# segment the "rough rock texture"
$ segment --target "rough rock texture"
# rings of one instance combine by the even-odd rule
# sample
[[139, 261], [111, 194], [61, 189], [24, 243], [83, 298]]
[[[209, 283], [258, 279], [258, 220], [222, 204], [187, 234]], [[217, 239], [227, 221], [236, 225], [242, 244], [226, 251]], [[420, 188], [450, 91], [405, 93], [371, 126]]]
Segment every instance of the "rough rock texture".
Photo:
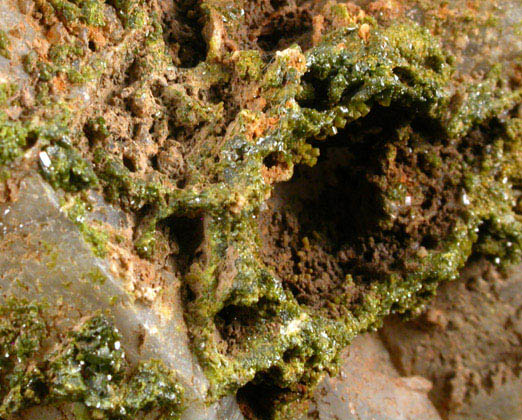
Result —
[[[177, 286], [167, 293], [151, 307], [130, 298], [123, 288], [123, 284], [111, 274], [110, 263], [93, 255], [89, 245], [82, 240], [81, 233], [73, 222], [68, 219], [60, 208], [60, 197], [38, 177], [32, 176], [24, 179], [21, 184], [16, 203], [0, 206], [0, 235], [1, 241], [0, 264], [2, 295], [30, 301], [42, 302], [44, 306], [44, 317], [52, 334], [42, 344], [40, 359], [45, 359], [54, 353], [56, 344], [64, 340], [68, 331], [80, 324], [91, 314], [97, 312], [108, 313], [121, 335], [121, 347], [125, 349], [127, 359], [133, 367], [141, 360], [155, 359], [160, 360], [174, 372], [177, 379], [186, 389], [185, 404], [190, 407], [184, 414], [184, 419], [230, 419], [235, 417], [229, 414], [217, 414], [219, 409], [226, 410], [229, 402], [223, 400], [222, 407], [204, 407], [208, 382], [192, 355]], [[125, 215], [109, 206], [103, 205], [92, 210], [98, 214], [97, 220], [101, 220], [114, 228], [126, 226]], [[48, 414], [43, 414], [40, 408], [19, 413], [19, 418], [27, 419], [60, 418], [55, 409], [49, 408]], [[65, 416], [72, 411], [70, 404], [66, 404], [58, 410]], [[160, 274], [174, 283], [178, 281], [168, 271]]]
[[327, 379], [319, 385], [314, 395], [309, 413], [303, 420], [414, 420], [418, 419], [429, 420], [442, 420], [427, 394], [432, 388], [431, 382], [420, 376], [401, 377], [395, 368], [385, 347], [378, 337], [374, 334], [363, 334], [355, 339], [351, 344], [347, 353], [342, 356], [343, 364], [337, 377]]
[[70, 404], [82, 415], [97, 418], [156, 416], [194, 416], [190, 411], [234, 395], [247, 418], [288, 419], [298, 416], [321, 378], [338, 370], [340, 353], [358, 333], [379, 327], [388, 314], [419, 314], [442, 282], [455, 279], [470, 256], [478, 254], [505, 267], [519, 260], [522, 252], [522, 142], [520, 44], [516, 2], [465, 2], [384, 1], [351, 3], [327, 1], [8, 0], [0, 29], [0, 200], [2, 207], [3, 302], [1, 308], [3, 362], [0, 416], [16, 415], [31, 406]]
[[430, 393], [431, 398], [446, 419], [492, 419], [514, 420], [522, 417], [522, 279], [520, 266], [514, 267], [506, 278], [491, 264], [483, 261], [469, 266], [458, 281], [441, 286], [436, 298], [420, 318], [406, 323], [393, 319], [386, 323], [382, 332], [397, 365], [402, 373], [408, 375], [420, 375], [432, 381], [434, 386]]

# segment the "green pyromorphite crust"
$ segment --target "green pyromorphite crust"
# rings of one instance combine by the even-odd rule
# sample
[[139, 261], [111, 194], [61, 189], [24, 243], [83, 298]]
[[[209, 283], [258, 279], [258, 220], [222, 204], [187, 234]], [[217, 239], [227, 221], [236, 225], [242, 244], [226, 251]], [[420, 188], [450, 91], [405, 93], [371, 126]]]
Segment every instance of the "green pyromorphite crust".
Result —
[[24, 146], [26, 145], [26, 141], [28, 134], [28, 129], [21, 123], [17, 121], [10, 121], [5, 113], [0, 112], [0, 165], [5, 165], [21, 155], [22, 155]]
[[[522, 183], [521, 121], [508, 113], [521, 101], [521, 92], [508, 89], [496, 68], [483, 82], [458, 86], [461, 101], [452, 101], [454, 63], [428, 31], [412, 23], [382, 28], [371, 19], [331, 31], [314, 47], [304, 52], [296, 45], [273, 54], [268, 62], [259, 51], [247, 50], [221, 53], [223, 32], [240, 24], [240, 16], [204, 1], [202, 23], [221, 15], [226, 25], [208, 24], [203, 31], [218, 33], [208, 37], [208, 58], [193, 68], [173, 69], [161, 29], [152, 13], [148, 17], [140, 0], [114, 0], [105, 2], [115, 8], [126, 30], [138, 33], [145, 24], [146, 34], [135, 43], [143, 47], [128, 72], [133, 78], [122, 114], [132, 108], [143, 121], [149, 112], [157, 123], [165, 121], [170, 136], [180, 135], [191, 147], [184, 157], [183, 183], [155, 167], [144, 172], [125, 164], [107, 118], [89, 114], [78, 129], [64, 130], [64, 123], [0, 120], [0, 164], [11, 163], [23, 154], [29, 142], [39, 145], [39, 170], [53, 186], [73, 193], [90, 188], [102, 188], [106, 199], [137, 215], [136, 250], [141, 257], [154, 259], [155, 241], [162, 222], [172, 216], [202, 220], [203, 242], [183, 276], [188, 290], [185, 312], [195, 351], [211, 383], [209, 401], [234, 392], [249, 382], [271, 388], [275, 397], [263, 415], [273, 419], [296, 418], [294, 410], [326, 372], [335, 372], [339, 352], [360, 332], [376, 327], [389, 312], [409, 313], [424, 305], [441, 281], [454, 279], [473, 251], [511, 263], [520, 258], [522, 246], [521, 200], [513, 190]], [[452, 175], [448, 187], [458, 192], [460, 203], [451, 215], [453, 224], [433, 249], [426, 249], [377, 278], [368, 276], [361, 282], [349, 273], [343, 281], [359, 288], [356, 302], [348, 292], [338, 293], [317, 307], [300, 302], [262, 260], [258, 217], [273, 188], [266, 176], [265, 159], [274, 156], [290, 177], [296, 164], [315, 165], [320, 152], [313, 140], [328, 141], [341, 130], [348, 130], [347, 146], [373, 138], [356, 132], [370, 115], [396, 109], [402, 119], [386, 134], [384, 162], [390, 166], [397, 161], [397, 149], [406, 142], [413, 151], [427, 151], [404, 175], [408, 182], [389, 178], [384, 170], [375, 176], [383, 214], [377, 226], [388, 233], [396, 222], [398, 204], [412, 191], [421, 195], [427, 174], [435, 179], [442, 170]], [[106, 416], [122, 416], [153, 408], [177, 411], [180, 393], [176, 385], [160, 378], [157, 364], [145, 364], [129, 376], [122, 353], [115, 346], [119, 336], [102, 317], [95, 317], [71, 335], [42, 369], [26, 364], [18, 380], [5, 385], [4, 413], [27, 405], [67, 400], [79, 401]], [[100, 72], [85, 78], [70, 78], [73, 60], [90, 60], [88, 51], [72, 44], [53, 48], [49, 63], [26, 57], [27, 71], [37, 76], [43, 104], [53, 103], [44, 86], [61, 74], [80, 85], [100, 79]], [[81, 20], [98, 14], [81, 12], [90, 2], [51, 0], [62, 21]], [[234, 343], [228, 343], [218, 326], [227, 317], [244, 329]], [[452, 146], [454, 155], [438, 153], [438, 148]], [[361, 24], [372, 33], [365, 39]], [[476, 146], [473, 141], [481, 133], [486, 133]], [[434, 127], [430, 134], [419, 125]], [[230, 95], [216, 100], [223, 91]]]
[[96, 26], [104, 26], [105, 23], [104, 18], [103, 1], [95, 0], [74, 0], [70, 1], [66, 0], [50, 0], [49, 2], [57, 13], [62, 16], [66, 20], [72, 22], [78, 20], [89, 25]]
[[160, 419], [177, 419], [182, 410], [183, 390], [169, 371], [161, 362], [153, 360], [141, 362], [133, 370], [129, 367], [122, 348], [119, 333], [105, 316], [96, 315], [71, 331], [58, 348], [42, 351], [42, 344], [48, 325], [44, 319], [44, 309], [38, 305], [12, 300], [0, 308], [0, 348], [2, 352], [0, 368], [2, 375], [0, 417], [4, 418], [34, 405], [59, 403], [64, 401], [81, 403], [90, 413], [92, 419], [131, 419], [141, 412], [155, 412]]
[[146, 21], [147, 17], [143, 9], [143, 4], [142, 0], [108, 0], [107, 3], [115, 7], [118, 13], [118, 15], [123, 21], [125, 26], [129, 28], [138, 28], [143, 27]]
[[[415, 26], [393, 26], [385, 30], [376, 29], [368, 44], [361, 40], [355, 28], [344, 29], [332, 34], [320, 45], [304, 55], [296, 47], [278, 53], [263, 76], [264, 96], [269, 104], [267, 115], [279, 120], [274, 129], [252, 142], [241, 131], [241, 113], [237, 120], [239, 128], [222, 146], [214, 178], [223, 181], [203, 191], [196, 200], [188, 201], [182, 194], [172, 203], [205, 211], [206, 248], [204, 256], [192, 266], [186, 280], [196, 296], [189, 304], [189, 319], [193, 326], [195, 348], [214, 386], [215, 395], [223, 395], [250, 380], [259, 372], [269, 372], [263, 380], [282, 393], [269, 415], [277, 417], [291, 416], [296, 397], [319, 380], [324, 372], [334, 368], [338, 351], [358, 333], [374, 326], [390, 311], [405, 312], [423, 304], [441, 281], [455, 278], [470, 254], [477, 239], [478, 226], [493, 219], [500, 238], [509, 237], [514, 256], [520, 253], [520, 220], [512, 211], [513, 194], [509, 175], [520, 172], [520, 160], [505, 160], [507, 155], [520, 153], [518, 136], [499, 134], [500, 138], [491, 145], [491, 154], [477, 157], [477, 161], [491, 161], [488, 169], [480, 171], [478, 162], [462, 162], [459, 171], [470, 179], [464, 200], [467, 206], [450, 234], [441, 240], [441, 246], [411, 264], [415, 268], [392, 274], [367, 288], [357, 307], [334, 319], [322, 311], [300, 305], [259, 260], [255, 218], [267, 188], [259, 172], [263, 158], [275, 150], [291, 163], [314, 163], [316, 154], [305, 142], [308, 137], [324, 138], [366, 115], [375, 107], [397, 107], [412, 115], [441, 122], [442, 134], [448, 138], [457, 138], [503, 109], [508, 109], [521, 99], [488, 88], [489, 81], [470, 89], [473, 93], [457, 112], [448, 117], [449, 94], [447, 88], [452, 70], [450, 62], [427, 32]], [[248, 333], [234, 354], [228, 353], [216, 330], [215, 317], [224, 307], [249, 312]], [[236, 252], [235, 267], [237, 273], [227, 289], [220, 282], [229, 250]], [[229, 197], [246, 204], [239, 210], [227, 210]], [[330, 304], [342, 307], [350, 298], [338, 295]]]
[[83, 200], [77, 199], [72, 202], [73, 203], [65, 208], [67, 214], [70, 220], [74, 222], [78, 227], [84, 239], [91, 247], [94, 254], [99, 257], [105, 257], [107, 254], [107, 250], [108, 234], [102, 230], [91, 225], [85, 220], [87, 212], [90, 210], [88, 204]]
[[77, 191], [97, 185], [97, 178], [89, 163], [86, 162], [76, 150], [66, 145], [54, 145], [46, 148], [43, 153], [47, 155], [51, 163], [47, 165], [48, 161], [44, 158], [40, 160], [40, 164], [43, 175], [54, 188], [61, 188], [71, 191]]
[[42, 337], [45, 331], [45, 325], [40, 316], [40, 309], [37, 305], [31, 304], [19, 304], [14, 300], [10, 300], [0, 308], [0, 346], [1, 354], [0, 365], [3, 375], [8, 371], [15, 370], [17, 360], [23, 361], [30, 357], [39, 350]]
[[2, 30], [0, 30], [0, 55], [8, 59], [10, 58], [10, 50], [9, 52], [10, 45], [10, 41], [8, 36], [6, 32]]

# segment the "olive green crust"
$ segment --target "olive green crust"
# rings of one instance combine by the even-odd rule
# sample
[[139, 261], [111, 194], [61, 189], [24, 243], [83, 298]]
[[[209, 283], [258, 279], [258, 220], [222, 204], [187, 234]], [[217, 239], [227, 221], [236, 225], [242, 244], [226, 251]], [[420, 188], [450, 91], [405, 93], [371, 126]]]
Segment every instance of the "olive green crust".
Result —
[[[32, 84], [33, 100], [25, 104], [11, 83], [0, 84], [0, 163], [7, 173], [25, 165], [38, 172], [56, 189], [64, 191], [74, 204], [64, 207], [98, 257], [107, 257], [110, 234], [85, 222], [85, 191], [100, 190], [107, 200], [136, 218], [133, 250], [139, 258], [155, 262], [169, 233], [166, 224], [186, 223], [200, 235], [198, 246], [175, 251], [188, 254], [178, 270], [184, 284], [185, 318], [192, 335], [193, 349], [210, 382], [209, 402], [237, 391], [247, 416], [275, 419], [294, 418], [321, 378], [336, 371], [339, 353], [358, 333], [379, 327], [383, 317], [391, 313], [417, 314], [433, 294], [441, 281], [454, 280], [472, 253], [480, 253], [504, 265], [518, 260], [522, 252], [521, 200], [516, 191], [522, 180], [522, 121], [515, 112], [521, 101], [522, 90], [509, 84], [501, 66], [495, 67], [482, 80], [455, 81], [456, 59], [441, 48], [440, 42], [428, 29], [411, 22], [383, 24], [367, 14], [355, 14], [347, 5], [327, 3], [322, 11], [326, 28], [313, 40], [268, 53], [242, 38], [247, 18], [232, 6], [212, 0], [195, 5], [199, 18], [181, 7], [168, 21], [153, 1], [38, 0], [40, 24], [46, 27], [58, 21], [72, 33], [72, 41], [52, 43], [44, 57], [32, 51], [21, 59]], [[371, 123], [376, 119], [387, 121], [375, 148], [382, 170], [373, 178], [379, 210], [371, 235], [388, 237], [387, 245], [406, 249], [375, 275], [362, 263], [344, 271], [328, 296], [296, 295], [295, 290], [315, 278], [298, 272], [290, 280], [279, 275], [277, 262], [263, 256], [266, 239], [258, 222], [277, 183], [289, 180], [297, 167], [316, 165], [325, 145], [335, 141], [341, 147], [372, 147]], [[131, 371], [119, 346], [119, 336], [105, 316], [95, 315], [68, 336], [44, 363], [35, 365], [45, 324], [38, 305], [11, 301], [2, 307], [0, 322], [3, 385], [0, 418], [34, 405], [71, 401], [82, 403], [94, 418], [130, 418], [137, 412], [155, 410], [173, 418], [182, 410], [182, 389], [157, 361], [144, 362]], [[407, 227], [427, 217], [421, 204], [429, 179], [445, 175], [445, 181], [435, 188], [435, 201], [450, 191], [450, 206], [438, 208], [450, 222], [432, 221], [434, 247]], [[191, 46], [172, 44], [178, 35], [166, 23], [182, 19], [194, 32]], [[78, 97], [69, 94], [83, 88], [92, 93], [91, 107], [79, 113]], [[269, 397], [263, 406], [249, 406], [249, 393], [264, 389]], [[0, 55], [9, 58], [9, 36], [0, 31]], [[116, 121], [139, 121], [124, 139]], [[155, 146], [132, 142], [144, 128]], [[420, 199], [405, 221], [404, 201]], [[417, 159], [413, 165], [399, 160], [405, 150]], [[25, 112], [13, 119], [7, 111], [16, 104]], [[179, 147], [182, 164], [174, 165], [173, 149]], [[398, 240], [397, 230], [403, 226], [410, 239]], [[87, 44], [77, 34], [86, 27], [90, 30]], [[110, 109], [117, 109], [117, 118], [108, 118]], [[357, 165], [354, 156], [345, 165]], [[364, 227], [366, 219], [355, 222]]]

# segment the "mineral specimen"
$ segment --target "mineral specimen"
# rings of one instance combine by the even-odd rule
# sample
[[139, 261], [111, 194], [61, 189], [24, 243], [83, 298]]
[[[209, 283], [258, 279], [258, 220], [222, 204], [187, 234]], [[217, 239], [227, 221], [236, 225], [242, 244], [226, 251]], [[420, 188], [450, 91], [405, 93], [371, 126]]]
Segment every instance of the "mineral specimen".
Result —
[[[295, 419], [321, 377], [336, 372], [340, 352], [358, 333], [378, 327], [385, 314], [416, 314], [435, 292], [440, 282], [454, 279], [474, 251], [502, 265], [519, 260], [522, 250], [522, 139], [520, 57], [493, 50], [490, 38], [510, 16], [511, 2], [492, 9], [485, 1], [463, 10], [458, 4], [390, 1], [355, 4], [329, 1], [292, 1], [22, 0], [1, 5], [7, 14], [0, 23], [0, 107], [0, 263], [3, 304], [0, 314], [2, 364], [0, 417], [31, 416], [31, 406], [52, 406], [81, 418], [172, 418], [207, 419], [240, 416], [228, 396], [234, 395], [247, 418]], [[505, 43], [519, 46], [515, 28], [501, 32]], [[473, 52], [478, 49], [498, 64], [492, 66]], [[486, 41], [473, 49], [472, 34]]]

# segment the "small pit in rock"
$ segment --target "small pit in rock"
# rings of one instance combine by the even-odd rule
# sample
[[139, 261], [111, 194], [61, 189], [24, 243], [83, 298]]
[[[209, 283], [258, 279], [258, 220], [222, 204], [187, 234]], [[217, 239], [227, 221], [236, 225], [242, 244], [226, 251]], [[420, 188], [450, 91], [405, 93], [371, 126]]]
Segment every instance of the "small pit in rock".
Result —
[[286, 49], [296, 42], [304, 51], [310, 47], [312, 35], [312, 19], [317, 2], [306, 0], [247, 0], [243, 4], [247, 28], [247, 32], [241, 35], [247, 43], [248, 47], [259, 48], [270, 54], [278, 50]]
[[204, 238], [204, 225], [202, 217], [198, 216], [194, 217], [172, 216], [159, 223], [159, 228], [165, 231], [170, 239], [171, 243], [171, 247], [175, 257], [177, 271], [182, 274], [185, 274], [194, 260], [200, 256], [199, 250]]
[[206, 59], [207, 46], [203, 36], [203, 14], [198, 0], [187, 0], [170, 3], [164, 2], [164, 12], [162, 24], [165, 41], [170, 48], [176, 65], [182, 68], [193, 68]]
[[257, 420], [272, 418], [273, 414], [274, 406], [279, 400], [285, 396], [288, 390], [272, 385], [274, 381], [270, 377], [270, 373], [261, 372], [256, 375], [255, 379], [238, 390], [237, 395], [238, 404], [242, 412], [248, 419]]
[[312, 24], [312, 18], [310, 13], [307, 9], [296, 8], [298, 9], [277, 11], [267, 19], [268, 22], [260, 29], [257, 39], [257, 43], [264, 51], [273, 51], [283, 49], [288, 47], [294, 43], [306, 48], [310, 43]]
[[273, 303], [265, 298], [261, 298], [257, 303], [248, 306], [231, 304], [227, 305], [215, 315], [215, 324], [223, 342], [226, 346], [226, 351], [230, 354], [247, 351], [249, 347], [249, 338], [255, 336], [277, 335], [280, 329], [281, 320], [273, 310]]

